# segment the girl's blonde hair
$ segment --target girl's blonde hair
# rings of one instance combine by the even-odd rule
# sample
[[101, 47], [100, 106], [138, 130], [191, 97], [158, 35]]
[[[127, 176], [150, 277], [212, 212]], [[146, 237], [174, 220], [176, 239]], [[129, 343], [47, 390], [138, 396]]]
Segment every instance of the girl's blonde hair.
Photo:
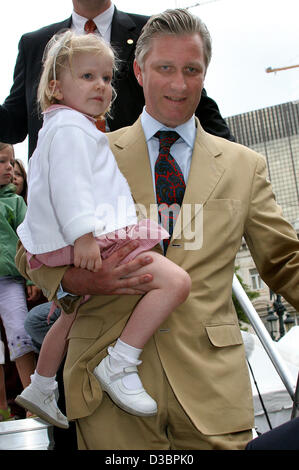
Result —
[[[68, 30], [65, 32], [53, 36], [47, 45], [44, 53], [43, 62], [43, 69], [37, 93], [37, 98], [41, 111], [45, 111], [50, 105], [60, 103], [53, 95], [53, 87], [50, 87], [50, 81], [59, 79], [62, 70], [68, 67], [72, 70], [72, 59], [75, 53], [93, 53], [101, 55], [109, 55], [113, 61], [113, 69], [115, 70], [116, 66], [116, 62], [114, 53], [112, 47], [100, 37], [94, 34], [77, 35]], [[114, 88], [112, 101], [117, 97]], [[110, 109], [111, 103], [109, 107], [103, 114], [103, 117]]]
[[8, 143], [0, 142], [0, 150], [1, 152], [4, 148], [8, 147], [11, 148], [13, 155], [13, 156], [15, 155], [14, 150], [14, 149], [13, 145], [12, 145]]

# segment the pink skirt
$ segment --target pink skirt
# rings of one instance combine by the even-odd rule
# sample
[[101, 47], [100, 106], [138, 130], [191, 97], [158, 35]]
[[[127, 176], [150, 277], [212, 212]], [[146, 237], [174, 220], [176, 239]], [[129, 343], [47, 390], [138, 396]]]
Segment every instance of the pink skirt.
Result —
[[[150, 250], [162, 240], [169, 238], [169, 233], [162, 227], [151, 219], [143, 219], [138, 223], [115, 231], [96, 238], [98, 245], [99, 245], [102, 259], [106, 259], [117, 250], [133, 240], [139, 240], [139, 246], [125, 257], [120, 264], [126, 263], [134, 259], [140, 253]], [[51, 267], [68, 265], [73, 264], [74, 258], [74, 247], [69, 245], [60, 249], [46, 253], [35, 255], [27, 252], [27, 259], [31, 269], [37, 269], [44, 265]]]

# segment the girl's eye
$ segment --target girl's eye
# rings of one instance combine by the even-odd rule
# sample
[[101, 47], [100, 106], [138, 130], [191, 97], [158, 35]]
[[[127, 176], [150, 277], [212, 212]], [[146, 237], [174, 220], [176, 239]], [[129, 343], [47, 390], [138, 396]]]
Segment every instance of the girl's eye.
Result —
[[103, 79], [106, 83], [110, 83], [112, 79], [111, 78], [110, 76], [104, 76]]
[[[6, 159], [0, 159], [0, 164], [7, 164], [8, 162], [8, 160]], [[15, 164], [14, 160], [10, 160], [12, 161], [9, 161], [10, 165], [12, 166], [16, 165]]]
[[92, 78], [92, 74], [90, 73], [85, 73], [83, 76], [84, 79], [89, 80]]

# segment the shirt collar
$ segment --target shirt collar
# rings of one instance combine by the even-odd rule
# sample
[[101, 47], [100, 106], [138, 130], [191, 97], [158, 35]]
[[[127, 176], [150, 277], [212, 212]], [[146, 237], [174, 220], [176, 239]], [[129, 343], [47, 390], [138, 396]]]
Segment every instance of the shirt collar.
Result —
[[81, 111], [76, 111], [75, 109], [65, 105], [57, 104], [52, 104], [54, 105], [50, 105], [42, 114], [45, 116], [46, 116], [54, 111], [63, 109], [67, 109], [78, 112], [86, 117], [90, 120], [95, 123], [97, 120], [97, 119], [84, 113], [79, 112]]
[[[101, 36], [104, 36], [107, 31], [111, 25], [115, 7], [112, 3], [109, 8], [99, 15], [94, 18], [93, 19]], [[72, 13], [72, 26], [76, 33], [80, 34], [84, 34], [84, 26], [88, 18], [83, 17], [79, 15], [74, 11]]]
[[196, 134], [196, 130], [195, 117], [194, 115], [186, 122], [180, 125], [175, 128], [169, 128], [162, 124], [147, 113], [145, 106], [141, 115], [141, 122], [145, 136], [147, 142], [149, 140], [160, 130], [165, 130], [176, 131], [189, 147], [193, 148], [195, 140]]

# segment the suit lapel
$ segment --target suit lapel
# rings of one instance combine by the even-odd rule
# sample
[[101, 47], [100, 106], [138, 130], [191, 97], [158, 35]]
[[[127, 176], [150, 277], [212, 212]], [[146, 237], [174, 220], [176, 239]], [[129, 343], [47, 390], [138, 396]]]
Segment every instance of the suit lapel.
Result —
[[70, 29], [72, 24], [72, 17], [69, 17], [69, 18], [59, 23], [56, 23], [52, 25], [51, 24], [49, 28], [47, 31], [49, 38], [50, 39], [53, 35], [57, 33], [62, 33], [66, 31], [64, 30]]
[[141, 123], [139, 118], [132, 126], [127, 128], [123, 134], [115, 141], [112, 150], [116, 157], [119, 168], [128, 181], [134, 199], [140, 206], [139, 210], [142, 216], [151, 218], [158, 221], [158, 214], [155, 206], [156, 204], [155, 195], [152, 182], [152, 175], [148, 153], [147, 145], [145, 139]]
[[[209, 198], [222, 177], [225, 169], [216, 158], [221, 153], [214, 141], [214, 138], [205, 132], [200, 125], [198, 119], [196, 119], [197, 127], [197, 134], [195, 142], [189, 174], [182, 206], [176, 225], [174, 229], [173, 238], [181, 238], [182, 233], [186, 227], [191, 223], [195, 216]], [[186, 215], [191, 214], [185, 218], [182, 213], [184, 210]], [[190, 213], [185, 209], [190, 206]]]
[[116, 49], [117, 55], [120, 60], [127, 60], [135, 49], [136, 42], [138, 38], [138, 32], [136, 28], [136, 25], [133, 20], [129, 15], [125, 13], [120, 11], [115, 7], [111, 28], [111, 45]]

